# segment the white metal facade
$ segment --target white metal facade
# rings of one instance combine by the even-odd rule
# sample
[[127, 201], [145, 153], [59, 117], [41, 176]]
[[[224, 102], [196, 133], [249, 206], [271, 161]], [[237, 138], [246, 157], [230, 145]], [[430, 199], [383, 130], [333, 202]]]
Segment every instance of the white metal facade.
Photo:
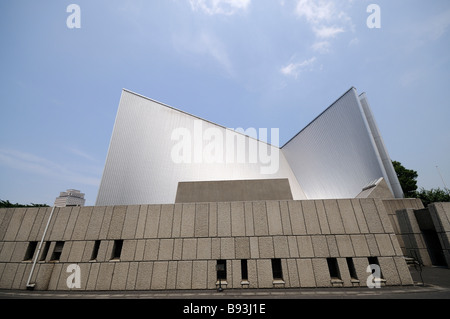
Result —
[[[382, 160], [379, 149], [385, 160], [388, 155], [372, 117], [369, 121], [354, 88], [352, 88], [283, 147], [269, 145], [155, 101], [127, 90], [123, 90], [97, 199], [96, 206], [147, 204], [169, 204], [174, 203], [179, 182], [194, 181], [209, 181], [281, 178], [288, 178], [294, 200], [338, 198], [354, 198], [366, 184], [381, 177], [385, 178], [391, 188], [398, 180], [385, 172], [390, 163]], [[265, 164], [260, 162], [207, 163], [203, 162], [177, 163], [173, 162], [172, 151], [177, 142], [171, 139], [174, 130], [182, 128], [192, 133], [199, 130], [199, 124], [203, 134], [209, 129], [246, 140], [245, 157], [249, 160], [251, 149], [247, 146], [256, 142], [258, 149], [269, 148], [269, 154], [279, 153], [279, 170], [271, 175], [261, 174]], [[364, 96], [366, 113], [371, 111]], [[376, 129], [378, 145], [372, 134]], [[207, 147], [208, 141], [203, 141], [203, 147]], [[403, 197], [397, 190], [396, 197]]]

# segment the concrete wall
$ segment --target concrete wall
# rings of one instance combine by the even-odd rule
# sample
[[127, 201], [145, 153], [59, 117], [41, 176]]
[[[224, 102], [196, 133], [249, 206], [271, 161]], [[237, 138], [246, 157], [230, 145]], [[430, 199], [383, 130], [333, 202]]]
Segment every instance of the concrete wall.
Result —
[[[191, 204], [56, 208], [45, 241], [50, 243], [48, 254], [38, 262], [32, 280], [38, 290], [67, 290], [68, 265], [78, 264], [81, 271], [81, 290], [216, 289], [216, 264], [219, 259], [227, 260], [227, 288], [263, 288], [284, 287], [289, 288], [347, 286], [365, 286], [368, 275], [366, 271], [369, 256], [377, 256], [387, 285], [411, 285], [412, 280], [391, 223], [381, 200], [367, 199], [346, 200], [284, 201], [228, 202]], [[0, 289], [24, 289], [32, 266], [32, 261], [23, 261], [30, 241], [40, 241], [52, 208], [0, 209]], [[332, 282], [327, 264], [327, 257], [337, 258], [341, 280]], [[280, 259], [283, 273], [283, 281], [273, 281], [271, 261], [274, 257]], [[65, 242], [59, 262], [51, 262], [51, 255], [58, 241]], [[120, 260], [112, 260], [115, 239], [124, 241]], [[241, 281], [241, 259], [246, 259], [248, 266], [248, 283]], [[351, 278], [346, 258], [352, 258], [358, 278]], [[97, 258], [91, 261], [96, 240], [100, 242]]]
[[442, 249], [442, 251], [448, 267], [450, 267], [450, 203], [449, 202], [445, 203], [435, 203], [428, 206], [429, 211], [439, 239]]
[[188, 203], [211, 202], [246, 201], [275, 200], [293, 200], [293, 197], [288, 179], [261, 179], [257, 180], [245, 180], [223, 181], [184, 182], [178, 183], [177, 193], [175, 203]]

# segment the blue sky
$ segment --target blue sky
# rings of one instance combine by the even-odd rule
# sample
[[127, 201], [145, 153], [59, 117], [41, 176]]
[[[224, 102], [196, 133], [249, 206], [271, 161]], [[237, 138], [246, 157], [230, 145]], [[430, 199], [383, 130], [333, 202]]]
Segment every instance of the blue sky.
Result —
[[[69, 0], [2, 0], [0, 4], [0, 117], [0, 199], [23, 203], [45, 203], [52, 205], [59, 192], [74, 188], [86, 193], [87, 206], [95, 203], [122, 88], [125, 88], [228, 127], [280, 128], [280, 145], [286, 142], [352, 86], [366, 93], [391, 157], [419, 173], [418, 185], [429, 189], [444, 186], [436, 168], [437, 164], [445, 181], [450, 187], [450, 1], [399, 0], [395, 1], [359, 0], [132, 0]], [[381, 7], [381, 29], [368, 29], [366, 22], [370, 14], [366, 9], [373, 2]], [[81, 28], [68, 29], [66, 22], [70, 14], [65, 11], [72, 2], [80, 6]]]

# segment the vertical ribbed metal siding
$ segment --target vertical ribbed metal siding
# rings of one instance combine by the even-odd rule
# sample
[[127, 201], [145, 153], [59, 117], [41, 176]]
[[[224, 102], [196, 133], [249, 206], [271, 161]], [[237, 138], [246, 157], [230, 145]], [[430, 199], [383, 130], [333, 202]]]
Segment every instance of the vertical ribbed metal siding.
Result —
[[353, 87], [281, 149], [283, 152], [296, 176], [299, 183], [308, 199], [345, 198], [354, 198], [366, 184], [381, 177], [387, 177], [372, 136], [357, 95]]
[[[165, 204], [174, 203], [179, 181], [205, 181], [280, 178], [288, 178], [294, 199], [306, 199], [293, 173], [282, 152], [279, 152], [280, 167], [278, 173], [271, 175], [263, 175], [260, 171], [261, 164], [240, 163], [224, 164], [216, 163], [210, 164], [202, 163], [176, 164], [172, 161], [171, 154], [172, 147], [176, 142], [170, 140], [174, 128], [187, 128], [190, 132], [194, 132], [194, 121], [200, 119], [188, 114], [166, 106], [128, 91], [124, 90], [121, 99], [98, 195], [96, 205]], [[202, 119], [203, 130], [214, 127], [225, 133], [226, 129]], [[268, 147], [266, 143], [258, 142], [260, 146]], [[250, 138], [246, 137], [247, 145]], [[279, 148], [271, 146], [274, 150]], [[248, 147], [246, 150], [248, 158]]]

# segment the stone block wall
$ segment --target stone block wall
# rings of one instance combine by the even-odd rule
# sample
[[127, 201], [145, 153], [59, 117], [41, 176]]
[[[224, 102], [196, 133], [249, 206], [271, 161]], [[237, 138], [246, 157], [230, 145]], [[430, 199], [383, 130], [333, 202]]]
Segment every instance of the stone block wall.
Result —
[[[81, 290], [129, 290], [216, 289], [218, 282], [216, 267], [219, 259], [226, 263], [226, 279], [221, 282], [225, 288], [301, 288], [343, 286], [366, 286], [368, 257], [377, 257], [386, 285], [412, 285], [412, 280], [392, 225], [382, 201], [377, 199], [341, 199], [335, 200], [231, 202], [132, 206], [55, 208], [31, 281], [37, 290], [68, 290], [67, 280], [72, 273], [66, 271], [73, 263], [80, 267]], [[25, 289], [35, 255], [41, 239], [52, 208], [0, 209], [0, 289]], [[329, 258], [337, 263], [338, 277], [332, 279]], [[278, 261], [282, 269], [273, 269]]]

